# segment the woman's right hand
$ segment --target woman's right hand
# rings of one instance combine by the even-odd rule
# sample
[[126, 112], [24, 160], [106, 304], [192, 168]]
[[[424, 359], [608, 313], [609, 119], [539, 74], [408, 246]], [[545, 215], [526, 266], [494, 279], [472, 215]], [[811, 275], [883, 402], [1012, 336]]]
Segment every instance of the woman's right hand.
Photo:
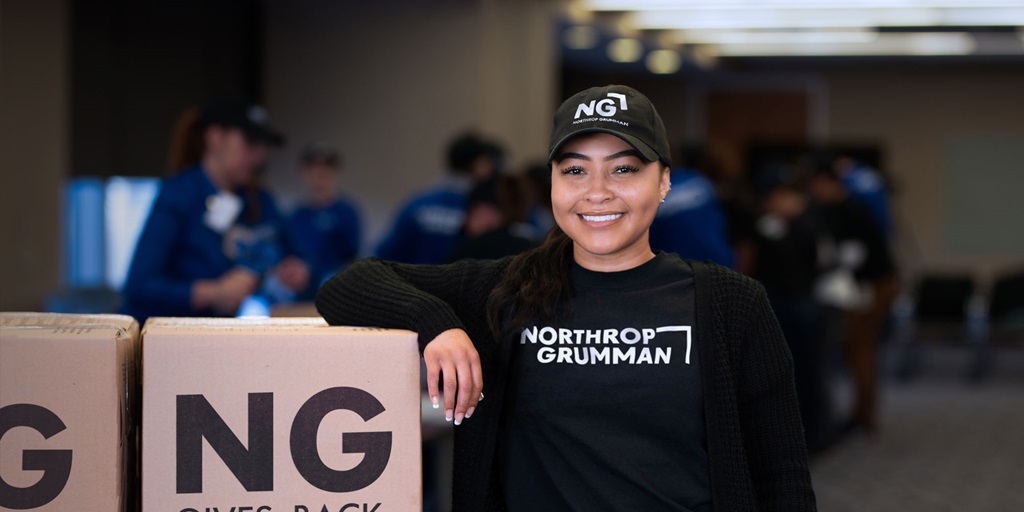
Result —
[[483, 379], [479, 355], [467, 333], [461, 329], [451, 329], [441, 333], [426, 345], [423, 355], [426, 364], [428, 393], [434, 408], [439, 408], [439, 380], [443, 379], [444, 414], [447, 421], [453, 421], [459, 426], [464, 418], [470, 418], [482, 397]]

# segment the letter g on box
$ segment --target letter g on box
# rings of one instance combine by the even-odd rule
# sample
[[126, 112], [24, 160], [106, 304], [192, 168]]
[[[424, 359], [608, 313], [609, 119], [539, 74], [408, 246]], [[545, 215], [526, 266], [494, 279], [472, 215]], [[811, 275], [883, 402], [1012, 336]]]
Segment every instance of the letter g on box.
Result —
[[[18, 510], [38, 508], [52, 501], [62, 492], [68, 481], [72, 465], [72, 450], [24, 450], [22, 461], [22, 469], [28, 471], [43, 471], [43, 476], [36, 484], [21, 489], [7, 484], [0, 473], [0, 507]], [[0, 442], [7, 432], [16, 427], [28, 427], [34, 429], [47, 439], [65, 430], [66, 426], [58, 416], [46, 408], [31, 404], [13, 404], [0, 408]]]

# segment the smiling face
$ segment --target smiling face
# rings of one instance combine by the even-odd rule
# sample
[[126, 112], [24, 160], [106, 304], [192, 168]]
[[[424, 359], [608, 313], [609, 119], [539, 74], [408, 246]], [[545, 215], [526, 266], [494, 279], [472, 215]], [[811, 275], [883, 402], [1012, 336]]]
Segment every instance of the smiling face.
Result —
[[574, 260], [586, 269], [608, 272], [624, 270], [638, 266], [653, 257], [647, 236], [661, 200], [668, 192], [670, 185], [668, 170], [659, 162], [645, 162], [629, 144], [614, 135], [596, 133], [578, 136], [563, 144], [552, 163], [552, 206], [555, 219], [560, 228], [574, 241]]

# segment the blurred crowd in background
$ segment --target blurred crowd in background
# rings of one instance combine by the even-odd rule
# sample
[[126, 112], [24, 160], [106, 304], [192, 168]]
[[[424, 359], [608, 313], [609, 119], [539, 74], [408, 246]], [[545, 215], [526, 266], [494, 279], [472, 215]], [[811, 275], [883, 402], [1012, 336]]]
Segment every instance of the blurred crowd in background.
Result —
[[[897, 488], [897, 483], [858, 480], [849, 468], [892, 466], [920, 481], [879, 500], [905, 511], [910, 500], [930, 511], [994, 494], [1001, 501], [981, 510], [1012, 510], [1004, 503], [1024, 503], [1020, 492], [973, 485], [974, 466], [992, 454], [971, 444], [978, 458], [946, 461], [943, 447], [908, 454], [887, 444], [879, 460], [855, 441], [885, 439], [887, 425], [881, 388], [921, 372], [924, 346], [954, 346], [959, 374], [939, 388], [912, 388], [903, 400], [958, 411], [970, 403], [995, 404], [977, 424], [987, 432], [1019, 431], [1005, 403], [1020, 404], [1020, 365], [1012, 365], [1024, 339], [1024, 251], [1019, 229], [1024, 72], [1024, 8], [1011, 2], [940, 2], [942, 9], [923, 2], [846, 2], [844, 8], [819, 10], [814, 1], [779, 9], [756, 2], [647, 2], [520, 0], [341, 2], [319, 0], [3, 2], [2, 84], [0, 301], [4, 309], [166, 316], [316, 315], [311, 302], [321, 284], [359, 257], [432, 264], [512, 255], [538, 245], [551, 228], [550, 168], [536, 158], [546, 143], [552, 109], [570, 94], [596, 84], [627, 83], [653, 98], [673, 140], [672, 188], [650, 231], [652, 248], [730, 267], [763, 283], [790, 346], [808, 446], [818, 462], [851, 444], [864, 459], [840, 458], [818, 495], [869, 511], [868, 490]], [[980, 386], [950, 403], [950, 384], [981, 384], [1001, 366], [1010, 369], [1010, 393]], [[426, 510], [437, 510], [446, 471], [426, 471]], [[942, 419], [929, 410], [899, 428], [917, 434]], [[1024, 447], [1019, 440], [991, 448], [1014, 460]], [[719, 27], [661, 27], [666, 20], [723, 24]], [[442, 465], [444, 449], [427, 448], [425, 463]], [[929, 482], [932, 467], [956, 468]], [[922, 461], [907, 472], [897, 461]], [[1013, 473], [996, 469], [978, 479]], [[956, 425], [946, 439], [961, 438]]]
[[[320, 285], [357, 258], [367, 256], [414, 264], [444, 264], [467, 258], [502, 258], [538, 245], [553, 225], [550, 201], [550, 168], [542, 161], [523, 168], [509, 168], [502, 142], [478, 133], [455, 134], [444, 149], [447, 166], [437, 182], [396, 206], [388, 229], [378, 242], [364, 247], [359, 201], [345, 193], [345, 175], [361, 171], [347, 168], [342, 153], [323, 143], [306, 144], [294, 166], [294, 177], [303, 187], [300, 202], [284, 212], [259, 177], [268, 153], [285, 138], [267, 123], [267, 114], [261, 107], [225, 98], [183, 113], [171, 137], [169, 170], [143, 226], [125, 283], [121, 310], [142, 320], [151, 316], [230, 316], [269, 315], [275, 307], [311, 301]], [[715, 172], [715, 156], [694, 143], [680, 141], [675, 149], [671, 192], [661, 206], [650, 236], [653, 249], [726, 266], [758, 279], [767, 290], [794, 357], [798, 393], [810, 450], [820, 452], [854, 430], [871, 435], [878, 429], [878, 346], [900, 286], [892, 249], [895, 232], [890, 206], [890, 188], [883, 172], [849, 153], [828, 148], [810, 148], [763, 160], [741, 180], [723, 180]], [[838, 411], [830, 391], [836, 374], [848, 374], [855, 396], [851, 410]]]
[[[150, 316], [260, 316], [298, 305], [298, 311], [316, 315], [310, 304], [320, 285], [358, 258], [373, 257], [413, 264], [445, 264], [468, 258], [502, 258], [539, 245], [553, 225], [550, 200], [550, 167], [542, 161], [513, 169], [501, 141], [473, 131], [453, 134], [443, 151], [446, 165], [436, 182], [394, 206], [386, 231], [376, 240], [367, 241], [359, 199], [346, 192], [345, 178], [361, 169], [350, 169], [338, 149], [323, 143], [304, 144], [292, 171], [302, 193], [290, 208], [282, 209], [261, 178], [269, 152], [284, 142], [284, 136], [269, 125], [264, 108], [229, 97], [183, 111], [171, 133], [168, 170], [141, 227], [120, 298], [120, 310], [143, 321]], [[905, 319], [912, 290], [904, 290], [893, 248], [900, 234], [892, 215], [892, 182], [877, 164], [877, 153], [863, 148], [785, 147], [754, 151], [747, 171], [729, 176], [721, 172], [714, 153], [691, 141], [679, 141], [673, 151], [672, 187], [650, 231], [652, 249], [730, 267], [763, 283], [793, 354], [797, 389], [810, 453], [821, 453], [851, 434], [874, 436], [879, 428], [880, 343], [894, 337], [894, 320]], [[1020, 324], [1020, 274], [1012, 274], [999, 281], [1009, 325]], [[950, 295], [950, 278], [925, 285], [940, 288], [927, 296], [958, 316], [957, 305], [969, 300], [970, 290]], [[979, 376], [984, 362], [980, 357], [973, 371]], [[69, 307], [57, 301], [53, 309]], [[920, 313], [928, 314], [927, 299]]]

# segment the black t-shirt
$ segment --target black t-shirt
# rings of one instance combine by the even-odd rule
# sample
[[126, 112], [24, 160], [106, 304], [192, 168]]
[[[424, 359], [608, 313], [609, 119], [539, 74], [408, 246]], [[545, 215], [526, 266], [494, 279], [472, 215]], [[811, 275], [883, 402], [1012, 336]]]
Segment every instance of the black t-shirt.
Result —
[[835, 244], [854, 242], [860, 245], [865, 254], [864, 260], [854, 270], [855, 277], [861, 281], [868, 281], [892, 275], [895, 271], [895, 265], [885, 235], [867, 207], [850, 198], [835, 203], [820, 205], [822, 216]]
[[817, 211], [809, 210], [785, 224], [783, 229], [776, 233], [769, 229], [763, 222], [755, 240], [757, 247], [757, 260], [753, 274], [768, 290], [770, 296], [798, 297], [812, 295], [818, 276], [818, 245], [826, 231], [825, 227]]
[[507, 508], [511, 512], [547, 510], [572, 511], [712, 511], [702, 393], [696, 341], [692, 337], [694, 306], [693, 274], [689, 265], [674, 255], [661, 254], [637, 268], [613, 273], [592, 272], [575, 265], [572, 276], [575, 293], [567, 320], [556, 325], [530, 325], [515, 336], [509, 390], [499, 438], [499, 470]]

